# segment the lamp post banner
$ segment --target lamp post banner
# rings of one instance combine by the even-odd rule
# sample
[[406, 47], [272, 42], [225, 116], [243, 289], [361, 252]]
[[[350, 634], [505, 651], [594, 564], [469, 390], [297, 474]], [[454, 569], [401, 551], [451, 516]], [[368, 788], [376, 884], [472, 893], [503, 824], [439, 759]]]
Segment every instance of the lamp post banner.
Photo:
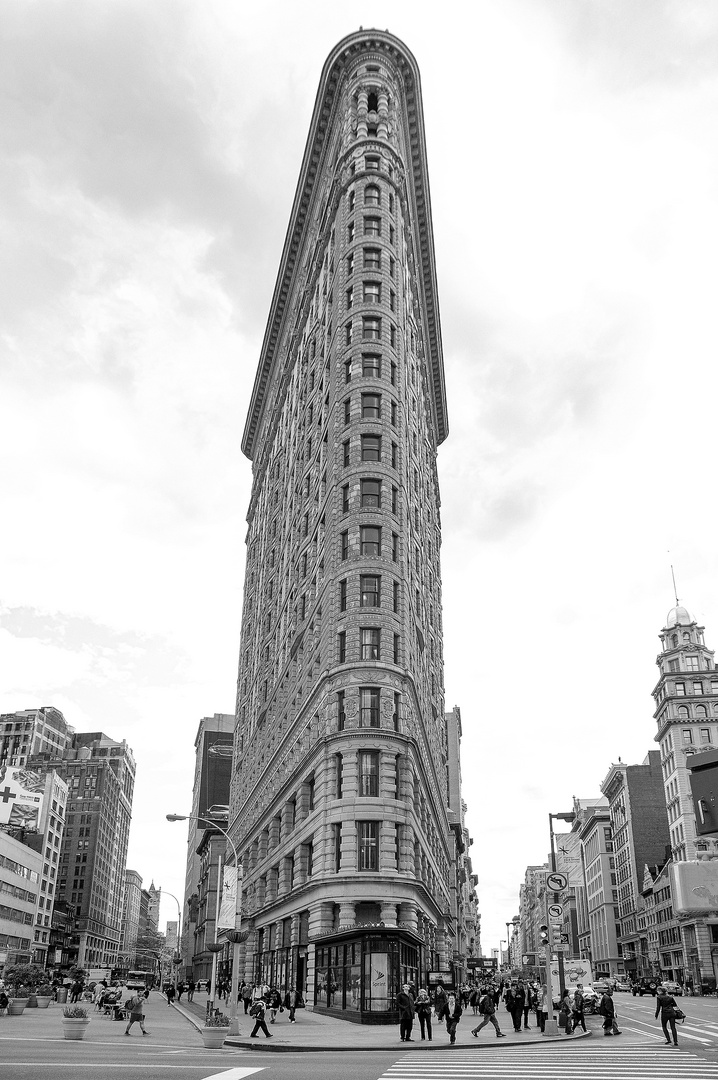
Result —
[[218, 925], [219, 929], [233, 929], [235, 926], [236, 904], [237, 898], [237, 872], [236, 867], [229, 867], [225, 866], [224, 872], [221, 907]]

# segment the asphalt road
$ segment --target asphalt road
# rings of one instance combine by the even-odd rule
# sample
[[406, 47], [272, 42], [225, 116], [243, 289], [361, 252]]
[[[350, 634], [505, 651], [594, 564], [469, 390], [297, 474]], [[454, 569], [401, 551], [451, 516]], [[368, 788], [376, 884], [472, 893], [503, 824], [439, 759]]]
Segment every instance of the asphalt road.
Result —
[[531, 1075], [554, 1080], [609, 1080], [626, 1077], [637, 1080], [718, 1080], [718, 1000], [687, 998], [681, 1003], [689, 1019], [679, 1027], [679, 1049], [666, 1048], [660, 1026], [654, 1016], [656, 999], [619, 994], [615, 998], [622, 1037], [603, 1038], [600, 1017], [587, 1018], [594, 1033], [590, 1039], [504, 1048], [502, 1043], [429, 1053], [407, 1053], [402, 1050], [340, 1053], [329, 1047], [325, 1053], [274, 1053], [270, 1051], [227, 1049], [209, 1051], [200, 1046], [198, 1032], [175, 1010], [168, 1009], [159, 994], [151, 997], [146, 1024], [151, 1035], [144, 1039], [134, 1027], [132, 1036], [124, 1037], [124, 1025], [93, 1015], [87, 1038], [80, 1043], [62, 1040], [59, 1014], [37, 1012], [11, 1025], [0, 1018], [0, 1077], [10, 1080], [105, 1080], [115, 1077], [125, 1080], [241, 1080], [251, 1076], [261, 1080], [391, 1080], [522, 1080]]

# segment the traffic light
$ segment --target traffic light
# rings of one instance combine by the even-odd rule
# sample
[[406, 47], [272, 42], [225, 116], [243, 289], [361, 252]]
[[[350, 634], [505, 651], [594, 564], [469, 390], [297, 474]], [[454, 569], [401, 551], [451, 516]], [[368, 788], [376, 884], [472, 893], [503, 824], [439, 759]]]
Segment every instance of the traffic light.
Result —
[[547, 947], [549, 943], [549, 939], [548, 926], [544, 924], [540, 926], [539, 941], [540, 946]]

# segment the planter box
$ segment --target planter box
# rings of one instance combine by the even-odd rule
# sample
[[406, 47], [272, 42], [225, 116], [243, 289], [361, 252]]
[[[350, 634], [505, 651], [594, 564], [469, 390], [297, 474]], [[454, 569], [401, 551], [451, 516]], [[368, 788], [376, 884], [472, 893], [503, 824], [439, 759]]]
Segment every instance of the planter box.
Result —
[[37, 1004], [37, 1008], [42, 1009], [47, 1009], [49, 1006], [51, 1000], [50, 996], [41, 995], [37, 995], [36, 1000]]
[[71, 1018], [63, 1017], [62, 1021], [64, 1038], [71, 1040], [82, 1040], [90, 1023], [89, 1018]]
[[222, 1047], [229, 1030], [229, 1027], [208, 1027], [204, 1026], [201, 1030], [205, 1048], [213, 1049], [217, 1049]]
[[25, 998], [13, 998], [9, 1000], [8, 1009], [8, 1015], [22, 1015], [29, 999]]

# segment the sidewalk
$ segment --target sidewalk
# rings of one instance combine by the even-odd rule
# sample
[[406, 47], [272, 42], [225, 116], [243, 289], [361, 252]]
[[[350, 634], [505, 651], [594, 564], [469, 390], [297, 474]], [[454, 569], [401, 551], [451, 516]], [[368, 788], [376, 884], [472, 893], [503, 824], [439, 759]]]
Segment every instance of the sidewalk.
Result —
[[[402, 1051], [400, 1052], [452, 1050], [456, 1047], [482, 1049], [500, 1047], [571, 1044], [591, 1035], [591, 1030], [570, 1036], [544, 1037], [536, 1026], [519, 1033], [514, 1032], [508, 1014], [499, 1014], [499, 1021], [506, 1038], [498, 1040], [491, 1024], [483, 1029], [477, 1038], [471, 1037], [471, 1029], [481, 1022], [482, 1016], [473, 1017], [472, 1009], [464, 1013], [458, 1026], [456, 1042], [452, 1048], [444, 1023], [439, 1023], [432, 1017], [433, 1041], [421, 1041], [418, 1021], [414, 1022], [411, 1042], [401, 1043], [398, 1025], [363, 1025], [350, 1022], [307, 1009], [296, 1010], [296, 1024], [289, 1025], [287, 1010], [277, 1014], [276, 1022], [272, 1026], [267, 1012], [267, 1026], [273, 1038], [267, 1039], [261, 1031], [255, 1039], [248, 1037], [255, 1023], [239, 1006], [240, 1035], [226, 1039], [225, 1046], [277, 1052]], [[206, 1015], [207, 994], [196, 992], [192, 1003], [184, 999], [173, 1007], [199, 1030]], [[214, 1003], [224, 1012], [228, 1011], [226, 1001]]]

